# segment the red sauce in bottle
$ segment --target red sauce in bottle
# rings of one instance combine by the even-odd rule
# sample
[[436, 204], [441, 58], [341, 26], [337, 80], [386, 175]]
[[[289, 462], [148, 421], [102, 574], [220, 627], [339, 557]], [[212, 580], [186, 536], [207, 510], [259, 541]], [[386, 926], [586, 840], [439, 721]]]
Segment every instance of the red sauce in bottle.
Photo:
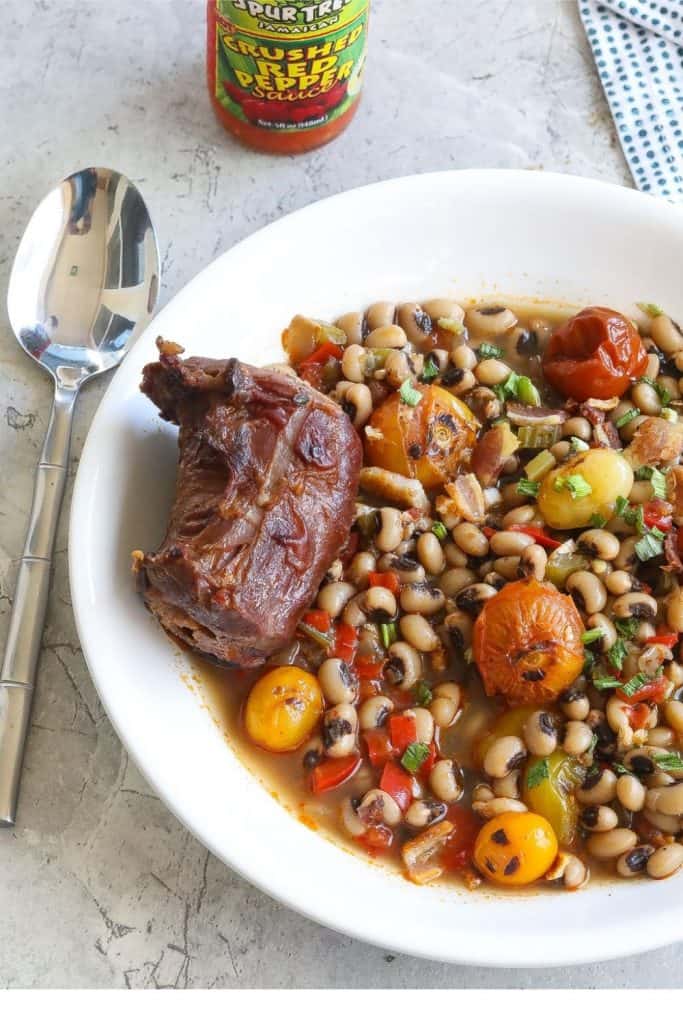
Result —
[[322, 145], [336, 137], [352, 120], [359, 102], [366, 54], [369, 0], [328, 0], [261, 3], [256, 0], [207, 0], [207, 82], [211, 101], [221, 123], [247, 146], [273, 153], [299, 153]]

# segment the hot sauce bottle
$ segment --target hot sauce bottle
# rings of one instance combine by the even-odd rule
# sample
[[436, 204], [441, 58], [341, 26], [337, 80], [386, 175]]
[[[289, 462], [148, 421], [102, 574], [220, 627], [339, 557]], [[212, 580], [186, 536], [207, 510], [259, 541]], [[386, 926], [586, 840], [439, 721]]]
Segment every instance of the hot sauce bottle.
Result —
[[336, 137], [350, 123], [359, 103], [366, 53], [369, 0], [295, 0], [264, 3], [253, 0], [207, 0], [207, 81], [212, 104], [221, 123], [247, 146], [273, 153], [299, 153], [322, 145]]

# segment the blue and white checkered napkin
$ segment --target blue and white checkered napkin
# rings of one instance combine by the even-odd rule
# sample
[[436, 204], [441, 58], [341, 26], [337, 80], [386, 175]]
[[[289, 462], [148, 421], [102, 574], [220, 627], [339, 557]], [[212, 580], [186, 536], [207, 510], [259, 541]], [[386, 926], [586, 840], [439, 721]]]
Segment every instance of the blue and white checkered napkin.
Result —
[[671, 199], [683, 200], [683, 0], [579, 0], [579, 9], [594, 55], [599, 75], [615, 121], [621, 145], [638, 188], [645, 192], [656, 193]]

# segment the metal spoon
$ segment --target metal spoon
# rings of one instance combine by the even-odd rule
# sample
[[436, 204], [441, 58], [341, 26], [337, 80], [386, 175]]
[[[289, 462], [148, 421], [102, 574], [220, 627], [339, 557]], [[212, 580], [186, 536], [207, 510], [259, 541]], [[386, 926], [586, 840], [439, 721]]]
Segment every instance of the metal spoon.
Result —
[[0, 680], [0, 826], [14, 825], [23, 754], [47, 603], [53, 546], [67, 474], [73, 408], [81, 385], [90, 378], [119, 364], [153, 312], [159, 288], [159, 258], [156, 238], [147, 209], [138, 189], [123, 175], [107, 168], [87, 168], [66, 178], [39, 204], [20, 242], [10, 278], [8, 301], [9, 321], [22, 348], [53, 376], [55, 386], [52, 412], [37, 470], [28, 530], [20, 566]]

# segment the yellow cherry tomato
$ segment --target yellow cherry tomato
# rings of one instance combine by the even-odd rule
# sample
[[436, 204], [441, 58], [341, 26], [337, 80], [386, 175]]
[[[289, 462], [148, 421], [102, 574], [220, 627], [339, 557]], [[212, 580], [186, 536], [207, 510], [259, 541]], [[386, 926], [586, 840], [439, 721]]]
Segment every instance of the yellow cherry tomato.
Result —
[[608, 519], [613, 516], [617, 497], [628, 497], [634, 482], [633, 470], [625, 458], [613, 449], [605, 448], [596, 448], [579, 454], [558, 466], [543, 478], [537, 501], [539, 510], [547, 524], [554, 529], [569, 530], [589, 526], [592, 516], [596, 514]]
[[249, 737], [255, 744], [272, 752], [284, 752], [296, 749], [307, 739], [320, 720], [323, 712], [323, 697], [317, 677], [295, 666], [284, 666], [273, 669], [257, 681], [252, 688], [247, 699], [244, 714], [244, 724]]
[[569, 846], [575, 841], [578, 822], [578, 805], [574, 795], [575, 788], [585, 775], [576, 759], [560, 750], [557, 750], [545, 758], [537, 757], [530, 758], [523, 778], [521, 799], [533, 811], [543, 816], [551, 825], [562, 846]]
[[488, 821], [479, 832], [474, 846], [474, 863], [483, 876], [496, 884], [515, 887], [531, 884], [543, 876], [554, 862], [558, 851], [557, 839], [549, 822], [538, 814], [527, 812], [507, 812]]
[[379, 467], [418, 480], [427, 488], [436, 488], [455, 477], [461, 465], [469, 460], [481, 424], [465, 403], [442, 387], [435, 385], [416, 385], [413, 389], [421, 398], [413, 405], [403, 401], [398, 391], [394, 393], [378, 406], [370, 420], [365, 442], [366, 464]]

